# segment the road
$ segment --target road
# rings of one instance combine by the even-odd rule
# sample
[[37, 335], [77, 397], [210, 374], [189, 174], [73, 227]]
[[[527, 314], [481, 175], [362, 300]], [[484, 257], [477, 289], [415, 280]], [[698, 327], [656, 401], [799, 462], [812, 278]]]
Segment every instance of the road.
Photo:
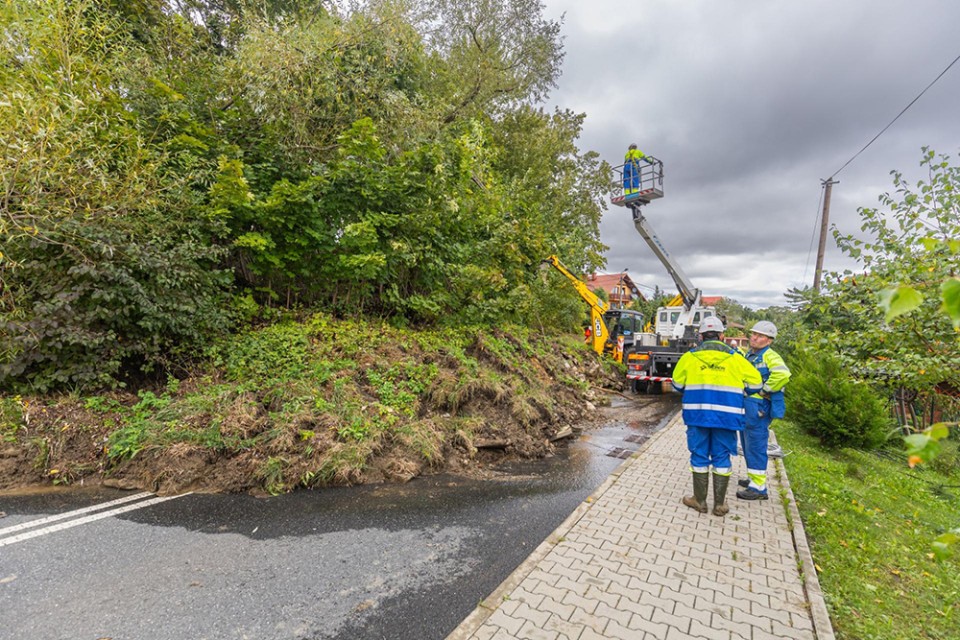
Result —
[[[497, 467], [495, 478], [482, 481], [447, 475], [420, 478], [403, 485], [383, 485], [297, 492], [269, 499], [240, 495], [183, 495], [160, 500], [147, 494], [99, 489], [0, 497], [0, 579], [0, 638], [46, 639], [345, 639], [441, 640], [487, 595], [622, 462], [606, 454], [614, 448], [636, 449], [625, 437], [651, 433], [661, 419], [645, 423], [615, 424], [591, 432], [551, 459]], [[639, 398], [632, 403], [660, 403], [659, 419], [674, 405], [669, 399]]]

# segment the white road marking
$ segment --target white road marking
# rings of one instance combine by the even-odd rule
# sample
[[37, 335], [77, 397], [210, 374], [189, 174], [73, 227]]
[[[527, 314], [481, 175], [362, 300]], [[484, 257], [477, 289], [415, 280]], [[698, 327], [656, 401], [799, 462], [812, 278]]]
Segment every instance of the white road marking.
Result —
[[73, 517], [87, 513], [104, 509], [117, 505], [145, 498], [152, 495], [150, 492], [142, 492], [111, 501], [46, 517], [5, 528], [0, 529], [0, 536], [30, 528]]
[[[190, 495], [191, 492], [173, 496], [159, 497], [95, 514], [36, 530], [6, 538], [0, 540], [0, 547], [63, 530], [105, 518], [112, 517], [127, 512], [139, 509], [166, 501]], [[76, 514], [76, 511], [69, 513]]]

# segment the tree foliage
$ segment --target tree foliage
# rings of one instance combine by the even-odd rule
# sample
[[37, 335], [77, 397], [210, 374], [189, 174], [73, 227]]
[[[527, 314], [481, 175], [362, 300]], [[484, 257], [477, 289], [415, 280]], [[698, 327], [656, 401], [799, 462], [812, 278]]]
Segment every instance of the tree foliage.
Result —
[[535, 0], [388, 0], [360, 3], [301, 0], [198, 0], [117, 2], [113, 0], [41, 0], [0, 6], [6, 36], [0, 43], [0, 129], [7, 144], [0, 158], [0, 387], [25, 389], [122, 380], [125, 373], [168, 363], [171, 353], [196, 351], [251, 311], [251, 300], [264, 307], [317, 307], [343, 315], [372, 314], [403, 323], [519, 322], [568, 327], [575, 296], [560, 282], [540, 279], [537, 267], [544, 256], [559, 253], [572, 268], [586, 272], [602, 265], [598, 226], [609, 167], [576, 147], [584, 116], [564, 111], [548, 113], [534, 106], [556, 82], [562, 57], [558, 23], [543, 19], [543, 5]]
[[[920, 164], [928, 169], [928, 179], [909, 185], [899, 172], [892, 172], [895, 192], [880, 195], [881, 208], [860, 208], [861, 228], [866, 237], [834, 231], [835, 240], [844, 253], [862, 263], [863, 271], [829, 274], [822, 294], [795, 291], [807, 329], [813, 329], [812, 340], [827, 353], [835, 354], [854, 375], [887, 385], [893, 394], [926, 397], [937, 391], [954, 392], [960, 388], [960, 368], [956, 367], [960, 338], [950, 311], [954, 303], [943, 283], [954, 283], [960, 270], [960, 252], [955, 242], [960, 235], [960, 169], [950, 164], [949, 158], [925, 149]], [[949, 403], [949, 395], [940, 395], [940, 402]]]

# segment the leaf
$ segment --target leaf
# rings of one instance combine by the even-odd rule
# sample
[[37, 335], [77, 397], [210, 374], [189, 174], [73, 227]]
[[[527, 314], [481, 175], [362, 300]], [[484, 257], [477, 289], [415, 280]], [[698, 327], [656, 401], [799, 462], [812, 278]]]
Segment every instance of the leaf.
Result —
[[921, 305], [923, 300], [922, 295], [915, 289], [908, 285], [899, 285], [897, 288], [883, 290], [880, 295], [880, 302], [881, 306], [885, 312], [885, 322], [889, 322], [893, 319], [901, 315], [908, 313]]
[[931, 426], [928, 431], [931, 438], [935, 440], [940, 440], [949, 436], [949, 427], [947, 423], [943, 422], [939, 422]]
[[943, 309], [952, 320], [954, 327], [960, 327], [960, 278], [955, 277], [945, 280], [941, 285], [941, 299], [943, 303]]

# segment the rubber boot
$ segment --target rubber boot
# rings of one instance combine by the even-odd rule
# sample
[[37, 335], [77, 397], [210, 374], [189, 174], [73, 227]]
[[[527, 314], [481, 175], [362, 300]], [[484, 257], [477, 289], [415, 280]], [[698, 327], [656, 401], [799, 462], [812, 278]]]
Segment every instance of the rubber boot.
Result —
[[717, 474], [713, 474], [713, 481], [714, 503], [713, 515], [722, 517], [729, 512], [729, 508], [725, 503], [725, 498], [730, 477]]
[[709, 479], [709, 473], [705, 472], [693, 472], [693, 481], [694, 495], [682, 498], [683, 504], [702, 513], [708, 512], [707, 498]]

